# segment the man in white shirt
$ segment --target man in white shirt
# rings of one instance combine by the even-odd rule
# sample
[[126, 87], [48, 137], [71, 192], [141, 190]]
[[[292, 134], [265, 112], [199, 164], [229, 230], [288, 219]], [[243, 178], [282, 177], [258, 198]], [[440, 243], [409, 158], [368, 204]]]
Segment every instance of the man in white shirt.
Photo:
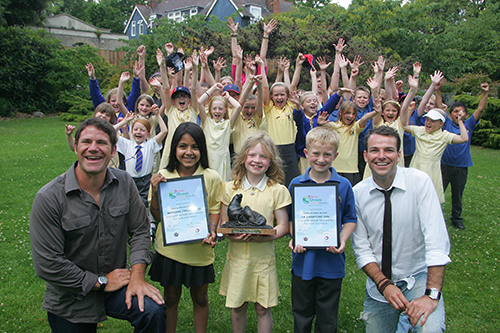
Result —
[[[372, 131], [366, 138], [366, 150], [363, 155], [373, 175], [354, 187], [358, 223], [352, 237], [352, 244], [357, 264], [368, 276], [366, 286], [366, 296], [363, 315], [367, 332], [396, 332], [400, 328], [414, 327], [414, 331], [441, 332], [445, 330], [445, 314], [443, 298], [441, 296], [445, 267], [450, 262], [449, 255], [450, 244], [446, 226], [437, 194], [430, 178], [424, 173], [415, 169], [399, 168], [397, 164], [401, 158], [400, 146], [401, 142], [397, 132], [387, 126], [380, 126]], [[385, 198], [390, 198], [389, 209]]]

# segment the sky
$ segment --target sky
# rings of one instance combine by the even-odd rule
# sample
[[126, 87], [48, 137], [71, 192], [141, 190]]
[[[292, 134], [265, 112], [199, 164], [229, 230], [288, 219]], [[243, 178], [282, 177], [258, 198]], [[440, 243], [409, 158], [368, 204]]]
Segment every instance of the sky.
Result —
[[344, 7], [345, 8], [347, 8], [351, 2], [353, 0], [334, 0], [331, 2], [336, 3]]

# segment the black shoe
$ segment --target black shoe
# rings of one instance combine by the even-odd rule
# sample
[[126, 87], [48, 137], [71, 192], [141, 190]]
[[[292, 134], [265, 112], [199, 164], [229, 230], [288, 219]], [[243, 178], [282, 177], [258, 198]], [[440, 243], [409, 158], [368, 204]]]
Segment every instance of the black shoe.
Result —
[[465, 228], [465, 227], [462, 221], [452, 221], [452, 225], [456, 228], [460, 230], [466, 229]]

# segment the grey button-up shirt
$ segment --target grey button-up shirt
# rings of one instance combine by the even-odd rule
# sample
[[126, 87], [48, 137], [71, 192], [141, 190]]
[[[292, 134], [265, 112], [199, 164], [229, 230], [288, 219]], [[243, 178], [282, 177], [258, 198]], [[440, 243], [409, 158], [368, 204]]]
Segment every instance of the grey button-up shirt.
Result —
[[129, 264], [149, 264], [151, 247], [149, 232], [149, 221], [145, 207], [140, 198], [132, 178], [124, 171], [108, 168], [106, 178], [100, 193], [100, 207], [91, 196], [81, 189], [75, 175], [76, 162], [67, 172], [59, 176], [43, 187], [35, 197], [30, 218], [30, 234], [34, 266], [37, 275], [46, 281], [46, 290], [43, 306], [47, 311], [75, 323], [95, 323], [106, 319], [104, 302], [105, 292], [92, 291], [99, 275], [105, 275], [117, 268], [125, 268], [127, 264], [127, 240], [130, 245]]

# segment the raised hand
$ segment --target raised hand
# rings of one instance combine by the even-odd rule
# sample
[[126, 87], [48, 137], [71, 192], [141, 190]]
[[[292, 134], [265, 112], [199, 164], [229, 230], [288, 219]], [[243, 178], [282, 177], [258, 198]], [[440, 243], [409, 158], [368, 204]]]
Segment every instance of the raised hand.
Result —
[[384, 70], [386, 61], [385, 60], [383, 56], [381, 55], [380, 55], [377, 61], [377, 65], [379, 70], [382, 71]]
[[156, 52], [156, 57], [158, 65], [160, 66], [164, 63], [165, 59], [165, 58], [161, 50], [158, 48]]
[[192, 57], [188, 57], [183, 61], [184, 65], [186, 71], [190, 71], [193, 67]]
[[237, 23], [235, 24], [232, 18], [233, 17], [229, 17], [229, 19], [227, 21], [227, 25], [229, 28], [231, 32], [231, 34], [237, 34], [237, 32], [239, 24]]
[[418, 84], [419, 82], [418, 78], [414, 78], [413, 76], [409, 75], [408, 82], [410, 86], [410, 88], [414, 88], [416, 89], [418, 88]]
[[323, 71], [327, 69], [330, 66], [331, 62], [327, 63], [325, 57], [319, 56], [318, 58], [317, 56], [316, 62], [318, 65], [321, 71]]
[[205, 49], [203, 53], [204, 53], [206, 57], [209, 57], [214, 51], [214, 46], [212, 46], [208, 49]]
[[145, 68], [143, 64], [137, 61], [135, 61], [133, 68], [133, 73], [134, 77], [138, 78], [139, 77], [141, 73]]
[[346, 46], [345, 42], [343, 38], [339, 38], [339, 40], [337, 44], [333, 44], [335, 47], [336, 53], [341, 53], [345, 47]]
[[91, 79], [95, 79], [95, 71], [93, 66], [92, 63], [88, 63], [85, 67], [87, 69], [89, 78]]
[[340, 68], [346, 68], [348, 65], [349, 61], [344, 55], [340, 54], [337, 59], [338, 65], [339, 63]]
[[223, 57], [219, 57], [217, 61], [213, 61], [213, 66], [215, 70], [220, 72], [223, 68], [227, 67], [226, 65], [226, 61]]
[[349, 64], [352, 70], [357, 69], [363, 64], [365, 63], [361, 61], [361, 57], [360, 55], [356, 55], [354, 58], [354, 61], [352, 62], [349, 61]]
[[368, 86], [369, 86], [372, 91], [376, 90], [378, 87], [379, 82], [378, 81], [375, 77], [369, 77], [366, 82]]
[[165, 43], [165, 47], [167, 54], [167, 56], [171, 54], [174, 50], [173, 44], [171, 43], [167, 43], [166, 45]]
[[397, 66], [391, 68], [386, 72], [385, 79], [386, 80], [393, 80], [395, 77], [398, 70], [399, 70]]
[[140, 57], [144, 58], [146, 53], [146, 47], [144, 45], [140, 45], [137, 49], [136, 51], [139, 57], [142, 58]]
[[324, 125], [328, 123], [328, 119], [329, 115], [327, 111], [323, 111], [319, 113], [318, 116], [317, 122], [318, 126], [320, 126]]
[[121, 82], [125, 82], [130, 79], [130, 73], [128, 72], [122, 72], [119, 80]]
[[482, 92], [489, 92], [490, 90], [489, 83], [481, 83], [481, 87], [480, 85]]
[[277, 21], [276, 21], [273, 19], [271, 19], [267, 25], [264, 21], [263, 23], [263, 27], [264, 33], [265, 34], [269, 35], [277, 26]]
[[416, 62], [413, 64], [413, 68], [414, 76], [419, 76], [422, 68], [422, 64], [420, 62]]
[[148, 81], [149, 83], [155, 90], [160, 88], [162, 87], [162, 83], [155, 77], [150, 77]]
[[191, 55], [193, 67], [195, 67], [196, 70], [199, 65], [199, 58], [197, 50], [195, 50], [197, 49], [193, 50], [192, 57]]
[[433, 73], [435, 74], [430, 76], [432, 83], [435, 83], [433, 84], [438, 85], [443, 78], [444, 76], [442, 72], [438, 70]]
[[302, 65], [305, 60], [305, 58], [303, 54], [301, 53], [299, 53], [296, 59], [296, 65]]

